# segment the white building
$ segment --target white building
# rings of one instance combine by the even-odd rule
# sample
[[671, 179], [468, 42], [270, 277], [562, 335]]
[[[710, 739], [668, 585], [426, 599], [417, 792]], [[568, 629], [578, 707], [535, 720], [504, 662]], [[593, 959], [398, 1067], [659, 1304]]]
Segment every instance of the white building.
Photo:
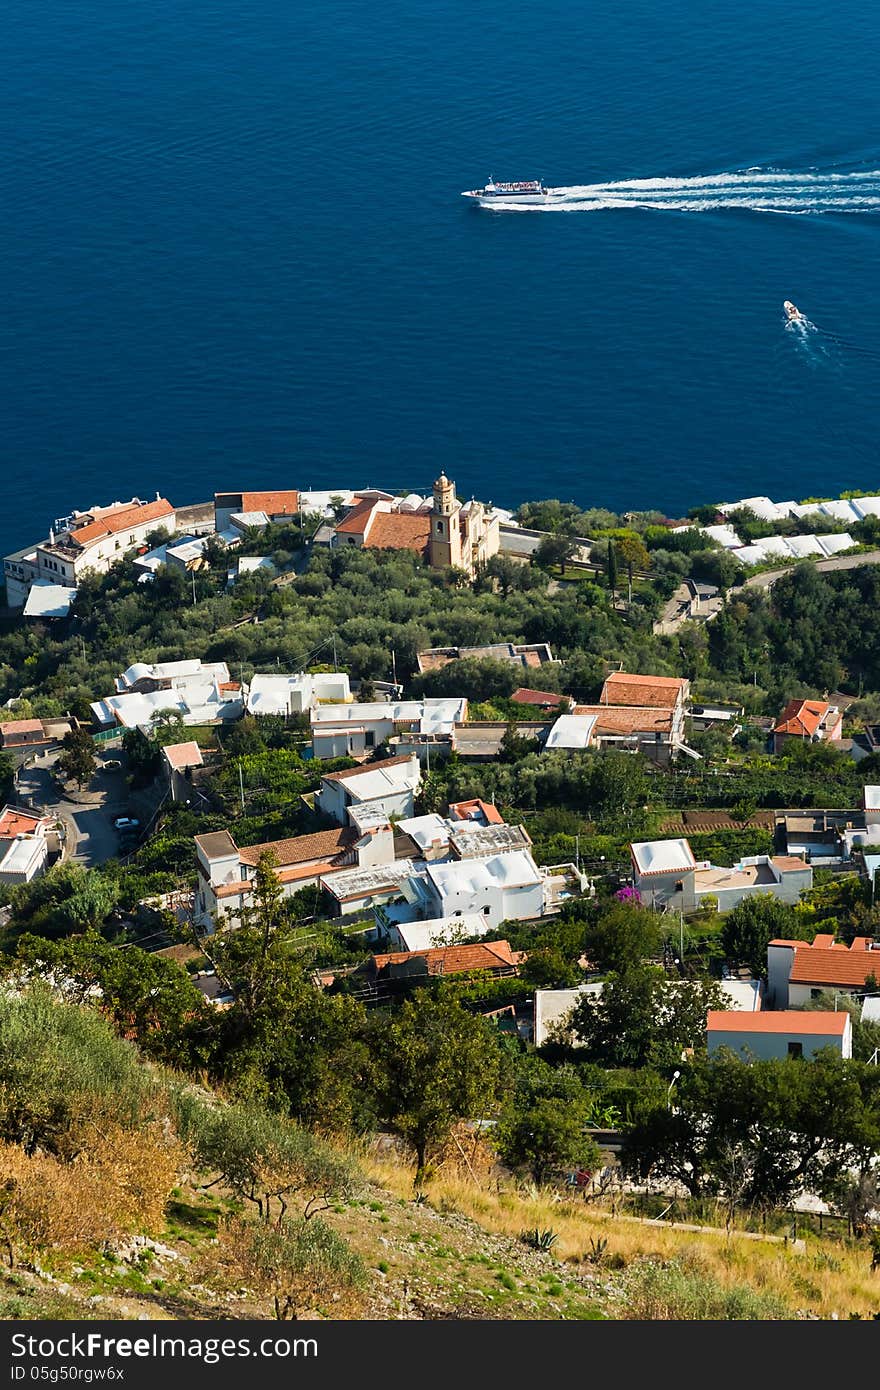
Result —
[[4, 570], [8, 606], [23, 607], [33, 583], [39, 580], [69, 588], [76, 588], [79, 578], [86, 573], [106, 573], [116, 561], [144, 542], [148, 534], [161, 527], [171, 532], [175, 529], [176, 515], [170, 503], [157, 495], [155, 502], [145, 503], [136, 498], [127, 503], [117, 502], [105, 507], [96, 507], [56, 520], [47, 540], [4, 557]]
[[451, 742], [456, 725], [467, 719], [467, 699], [456, 697], [403, 701], [383, 701], [315, 706], [311, 713], [312, 746], [314, 758], [356, 757], [364, 755], [395, 737], [406, 743], [411, 736], [414, 740], [413, 752], [423, 740]]
[[90, 704], [96, 723], [105, 728], [120, 726], [127, 729], [149, 726], [161, 710], [176, 710], [186, 725], [223, 722], [241, 717], [244, 710], [244, 694], [240, 683], [231, 680], [226, 663], [205, 663], [195, 660], [153, 664], [137, 663], [116, 679], [117, 693]]
[[323, 875], [343, 870], [358, 862], [358, 845], [365, 838], [354, 825], [240, 849], [227, 830], [195, 836], [198, 875], [194, 909], [195, 923], [204, 930], [212, 931], [219, 916], [229, 925], [239, 925], [242, 910], [251, 904], [256, 867], [263, 852], [271, 852], [278, 865], [276, 873], [285, 896], [290, 896], [304, 888], [318, 883]]
[[856, 937], [850, 946], [835, 942], [831, 934], [817, 934], [812, 944], [790, 939], [774, 939], [768, 945], [768, 994], [771, 1005], [777, 1009], [795, 1008], [808, 1003], [825, 993], [859, 995], [869, 988], [871, 979], [880, 980], [880, 943], [876, 944], [869, 937]]
[[495, 855], [488, 858], [428, 864], [426, 871], [427, 886], [438, 917], [452, 918], [478, 914], [484, 916], [490, 928], [497, 928], [504, 920], [537, 918], [544, 914], [544, 879], [528, 851], [520, 850]]
[[5, 806], [0, 814], [0, 886], [10, 887], [30, 881], [44, 871], [49, 855], [48, 837], [52, 831], [51, 819], [17, 807]]
[[783, 1010], [774, 1012], [710, 1011], [707, 1016], [707, 1046], [710, 1057], [716, 1055], [723, 1047], [747, 1060], [783, 1060], [787, 1058], [811, 1058], [823, 1048], [831, 1048], [844, 1058], [852, 1057], [852, 1025], [849, 1013], [845, 1009], [838, 1012]]
[[247, 700], [247, 711], [254, 715], [274, 714], [287, 716], [304, 712], [324, 701], [348, 703], [351, 699], [348, 674], [337, 672], [305, 673], [301, 672], [293, 675], [271, 674], [255, 674], [251, 680]]
[[762, 893], [769, 894], [784, 902], [797, 903], [802, 893], [812, 888], [812, 867], [803, 860], [792, 856], [747, 856], [731, 867], [714, 866], [708, 861], [695, 861], [687, 839], [677, 839], [633, 843], [630, 848], [634, 884], [645, 904], [658, 909], [668, 908], [688, 912], [696, 910], [707, 897], [715, 898], [719, 912], [728, 912], [745, 898]]
[[403, 755], [363, 766], [327, 774], [323, 778], [315, 799], [317, 809], [341, 825], [349, 822], [349, 808], [369, 804], [388, 818], [412, 817], [415, 806], [415, 796], [421, 781], [420, 760], [414, 755]]

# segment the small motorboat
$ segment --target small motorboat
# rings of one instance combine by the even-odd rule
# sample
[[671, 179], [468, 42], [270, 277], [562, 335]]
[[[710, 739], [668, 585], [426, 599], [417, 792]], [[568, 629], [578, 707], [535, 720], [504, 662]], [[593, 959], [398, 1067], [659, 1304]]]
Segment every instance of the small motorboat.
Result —
[[806, 316], [789, 300], [783, 301], [783, 308], [788, 322], [803, 324], [807, 322]]

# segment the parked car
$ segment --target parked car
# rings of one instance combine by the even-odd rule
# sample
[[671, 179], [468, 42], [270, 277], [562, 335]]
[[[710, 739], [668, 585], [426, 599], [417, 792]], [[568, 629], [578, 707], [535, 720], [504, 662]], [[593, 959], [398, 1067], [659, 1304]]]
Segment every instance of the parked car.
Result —
[[114, 828], [118, 831], [123, 831], [135, 829], [140, 825], [137, 819], [125, 816], [119, 816], [114, 821]]

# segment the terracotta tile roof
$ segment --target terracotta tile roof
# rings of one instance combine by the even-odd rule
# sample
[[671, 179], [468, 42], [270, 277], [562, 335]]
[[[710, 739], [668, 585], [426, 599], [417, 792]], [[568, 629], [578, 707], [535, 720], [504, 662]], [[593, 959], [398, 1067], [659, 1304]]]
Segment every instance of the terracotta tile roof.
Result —
[[42, 720], [36, 719], [6, 721], [0, 724], [0, 734], [4, 735], [13, 734], [44, 733]]
[[367, 528], [376, 504], [374, 500], [367, 500], [356, 505], [341, 522], [335, 528], [337, 534], [364, 534]]
[[365, 535], [365, 545], [370, 548], [407, 549], [421, 554], [426, 550], [430, 537], [430, 518], [427, 514], [377, 512]]
[[8, 806], [0, 814], [0, 839], [11, 839], [20, 834], [34, 834], [42, 822], [42, 817], [17, 810]]
[[517, 688], [509, 698], [514, 702], [525, 705], [537, 706], [543, 708], [556, 708], [561, 701], [569, 702], [569, 697], [557, 692], [542, 691], [523, 688]]
[[509, 943], [505, 940], [484, 943], [428, 949], [423, 951], [399, 952], [374, 956], [371, 960], [376, 971], [380, 972], [390, 965], [403, 964], [410, 961], [426, 960], [428, 975], [436, 975], [478, 970], [510, 968], [518, 963], [519, 953], [512, 952]]
[[325, 781], [339, 781], [368, 772], [371, 772], [412, 761], [412, 755], [405, 754], [370, 763], [364, 763], [352, 768], [325, 774], [321, 780]]
[[76, 544], [85, 547], [100, 539], [152, 521], [166, 518], [174, 514], [174, 509], [166, 499], [162, 498], [146, 504], [123, 507], [81, 527], [71, 533], [71, 538]]
[[843, 1035], [849, 1015], [846, 1011], [833, 1012], [789, 1010], [752, 1012], [741, 1011], [709, 1011], [707, 1015], [707, 1031], [760, 1034]]
[[[276, 877], [281, 884], [316, 881], [323, 877], [327, 877], [350, 866], [337, 864], [337, 857], [318, 859], [313, 862], [278, 870]], [[249, 896], [255, 886], [253, 880], [241, 880], [215, 887], [213, 891], [218, 899]]]
[[609, 705], [576, 705], [572, 711], [574, 715], [597, 715], [597, 722], [593, 732], [600, 735], [604, 733], [625, 735], [637, 733], [672, 733], [672, 711], [666, 708], [632, 707]]
[[198, 744], [194, 740], [178, 744], [166, 745], [163, 749], [163, 754], [170, 767], [175, 770], [181, 770], [193, 766], [203, 766], [203, 757]]
[[817, 732], [830, 707], [826, 702], [792, 699], [785, 707], [774, 730], [774, 734], [789, 734], [802, 737], [812, 737]]
[[867, 938], [857, 938], [850, 948], [840, 946], [818, 947], [799, 943], [794, 949], [790, 974], [790, 982], [815, 985], [862, 987], [870, 974], [880, 979], [880, 951], [872, 951], [866, 948]]
[[449, 815], [451, 819], [463, 821], [478, 820], [482, 817], [488, 825], [499, 825], [504, 824], [503, 818], [495, 806], [480, 799], [473, 799], [449, 804]]
[[608, 705], [638, 706], [673, 709], [681, 698], [686, 684], [684, 679], [616, 672], [607, 677], [600, 696], [600, 704]]
[[261, 854], [268, 851], [274, 854], [281, 869], [303, 864], [313, 860], [331, 858], [342, 851], [352, 847], [360, 837], [356, 829], [350, 826], [317, 832], [303, 836], [239, 848], [239, 858], [242, 863], [255, 867]]
[[281, 515], [288, 516], [297, 514], [299, 510], [299, 493], [295, 489], [285, 491], [267, 491], [243, 492], [241, 511], [246, 513], [262, 511], [270, 517]]

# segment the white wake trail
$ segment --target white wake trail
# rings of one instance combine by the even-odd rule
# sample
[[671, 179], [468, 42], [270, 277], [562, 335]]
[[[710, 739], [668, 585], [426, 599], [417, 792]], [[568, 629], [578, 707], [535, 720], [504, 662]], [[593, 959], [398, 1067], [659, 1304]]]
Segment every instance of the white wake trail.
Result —
[[679, 212], [714, 212], [727, 209], [794, 215], [819, 215], [829, 213], [872, 213], [880, 209], [880, 170], [827, 173], [754, 169], [683, 178], [660, 177], [548, 188], [548, 199], [537, 204], [523, 204], [499, 200], [491, 205], [495, 210], [520, 212], [597, 211], [637, 208]]

